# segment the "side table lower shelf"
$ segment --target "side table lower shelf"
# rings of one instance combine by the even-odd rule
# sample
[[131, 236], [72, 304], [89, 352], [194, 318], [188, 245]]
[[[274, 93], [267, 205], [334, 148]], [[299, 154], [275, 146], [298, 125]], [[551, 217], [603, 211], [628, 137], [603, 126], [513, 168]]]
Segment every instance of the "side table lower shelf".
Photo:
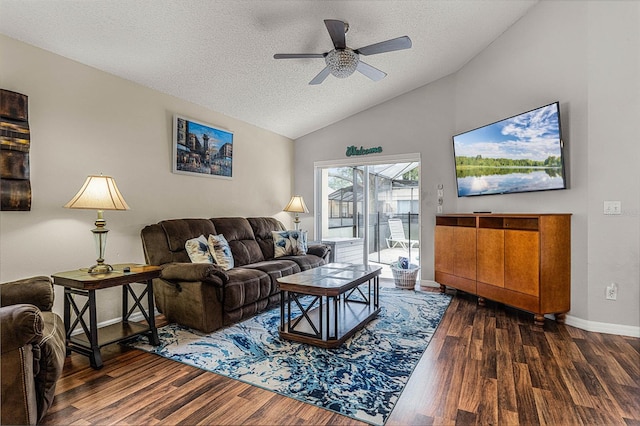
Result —
[[[149, 326], [134, 322], [120, 322], [112, 325], [101, 327], [97, 329], [97, 347], [100, 348], [110, 344], [117, 343], [138, 335], [151, 333]], [[92, 347], [88, 337], [84, 334], [80, 334], [71, 336], [67, 339], [69, 349], [87, 356], [91, 357], [93, 353]], [[157, 345], [159, 342], [151, 343]]]
[[[159, 342], [154, 315], [155, 310], [152, 279], [160, 276], [160, 267], [131, 264], [114, 265], [114, 271], [104, 274], [88, 274], [86, 270], [80, 270], [63, 272], [52, 275], [54, 284], [64, 286], [64, 317], [67, 345], [67, 356], [73, 351], [88, 356], [92, 367], [99, 370], [103, 365], [100, 348], [110, 344], [120, 342], [138, 335], [147, 334], [152, 345], [157, 346]], [[122, 322], [102, 327], [97, 327], [96, 291], [117, 286], [122, 287]], [[128, 321], [136, 309], [141, 313], [147, 324]], [[145, 286], [138, 295], [132, 285], [138, 283]], [[80, 307], [76, 295], [86, 299]], [[141, 303], [147, 298], [147, 309]], [[80, 329], [82, 333], [74, 334], [75, 329]], [[129, 308], [129, 295], [133, 302]], [[88, 314], [88, 322], [84, 318]]]

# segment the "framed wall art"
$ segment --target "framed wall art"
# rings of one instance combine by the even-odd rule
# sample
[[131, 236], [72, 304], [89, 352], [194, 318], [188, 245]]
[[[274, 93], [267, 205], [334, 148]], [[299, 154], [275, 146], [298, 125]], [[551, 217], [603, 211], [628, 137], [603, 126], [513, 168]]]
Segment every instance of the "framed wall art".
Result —
[[176, 173], [208, 177], [232, 179], [233, 142], [233, 132], [175, 114], [173, 130], [172, 171]]
[[29, 156], [31, 142], [30, 137], [30, 130], [28, 120], [28, 96], [7, 90], [0, 89], [0, 211], [30, 211], [32, 198]]

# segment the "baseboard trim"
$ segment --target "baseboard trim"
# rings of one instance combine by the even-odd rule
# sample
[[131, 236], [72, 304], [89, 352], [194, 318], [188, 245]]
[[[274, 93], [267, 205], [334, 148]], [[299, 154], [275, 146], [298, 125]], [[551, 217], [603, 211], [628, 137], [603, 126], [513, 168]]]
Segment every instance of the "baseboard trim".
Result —
[[[587, 331], [633, 337], [640, 338], [640, 327], [592, 321], [587, 320], [566, 314], [565, 320], [565, 324], [574, 327]], [[419, 285], [427, 287], [440, 287], [437, 282], [430, 280], [421, 280]], [[550, 319], [554, 319], [553, 315], [546, 315], [544, 316]]]
[[608, 334], [612, 334], [640, 338], [640, 327], [592, 321], [587, 320], [573, 316], [567, 315], [565, 320], [565, 324], [588, 331]]
[[419, 284], [420, 284], [421, 287], [432, 287], [439, 288], [440, 286], [441, 285], [432, 280], [420, 280]]
[[[640, 327], [592, 321], [587, 320], [566, 314], [565, 320], [565, 324], [574, 327], [590, 332], [594, 332], [640, 338]], [[433, 287], [438, 288], [440, 285], [436, 282], [432, 280], [420, 280], [420, 286], [427, 287]], [[117, 318], [97, 324], [100, 327], [113, 324], [121, 321], [121, 319]], [[131, 321], [142, 321], [144, 318], [141, 313], [135, 313], [130, 318]], [[83, 332], [79, 329], [74, 331], [73, 335]], [[156, 310], [155, 315], [160, 313]]]

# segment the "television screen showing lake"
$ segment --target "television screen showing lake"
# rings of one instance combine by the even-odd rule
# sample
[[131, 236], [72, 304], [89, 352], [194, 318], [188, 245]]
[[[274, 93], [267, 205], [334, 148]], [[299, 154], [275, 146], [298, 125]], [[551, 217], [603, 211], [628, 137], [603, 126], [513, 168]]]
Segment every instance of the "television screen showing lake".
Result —
[[482, 127], [460, 134], [453, 137], [456, 175], [458, 188], [458, 197], [468, 196], [549, 190], [565, 188], [564, 168], [558, 102]]
[[508, 174], [496, 174], [476, 176], [471, 175], [464, 177], [458, 176], [458, 196], [480, 195], [499, 194], [511, 192], [520, 192], [537, 191], [553, 189], [563, 189], [565, 186], [560, 169], [547, 169], [543, 170], [535, 169], [511, 169]]

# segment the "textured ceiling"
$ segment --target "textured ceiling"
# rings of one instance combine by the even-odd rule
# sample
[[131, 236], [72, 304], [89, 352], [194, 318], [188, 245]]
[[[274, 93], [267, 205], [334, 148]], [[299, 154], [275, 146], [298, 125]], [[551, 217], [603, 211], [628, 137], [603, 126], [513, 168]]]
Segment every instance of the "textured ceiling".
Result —
[[[221, 0], [0, 0], [0, 33], [151, 88], [195, 103], [285, 136], [294, 139], [454, 72], [476, 55], [527, 12], [538, 1], [476, 0], [369, 0], [365, 1]], [[340, 19], [348, 22], [347, 45], [353, 49], [407, 34], [414, 41], [411, 49], [369, 56], [363, 60], [389, 74], [382, 81], [373, 82], [357, 72], [344, 80], [329, 76], [322, 85], [311, 86], [307, 84], [325, 65], [323, 59], [273, 60], [274, 53], [323, 53], [333, 48], [322, 19]]]

